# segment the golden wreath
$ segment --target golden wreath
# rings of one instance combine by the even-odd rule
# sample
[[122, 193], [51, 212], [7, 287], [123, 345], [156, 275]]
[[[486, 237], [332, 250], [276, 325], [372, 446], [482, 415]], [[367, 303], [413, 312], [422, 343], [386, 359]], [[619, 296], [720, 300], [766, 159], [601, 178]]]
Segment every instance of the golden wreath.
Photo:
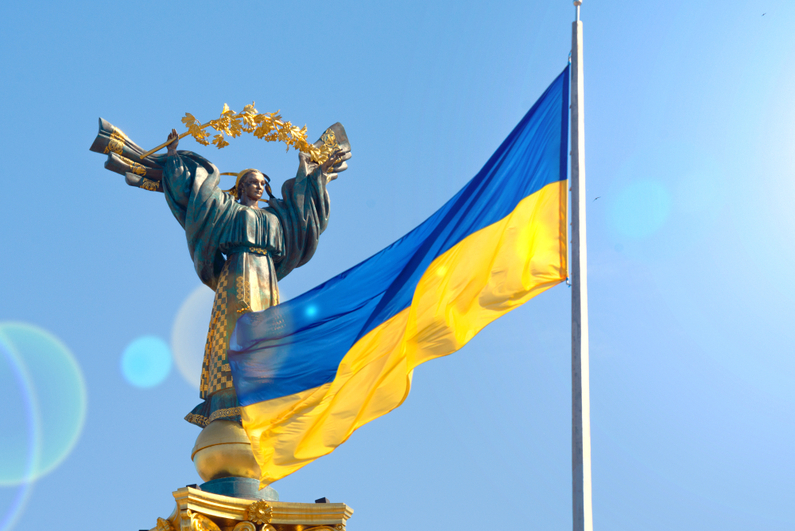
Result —
[[[279, 141], [287, 144], [287, 151], [291, 147], [309, 155], [312, 160], [322, 165], [338, 148], [334, 134], [329, 131], [321, 137], [322, 143], [319, 147], [307, 142], [307, 127], [299, 128], [288, 121], [284, 121], [278, 111], [271, 113], [258, 113], [253, 103], [244, 107], [243, 111], [236, 113], [225, 103], [218, 119], [201, 124], [191, 113], [187, 113], [181, 120], [188, 130], [178, 136], [181, 139], [191, 134], [198, 143], [206, 146], [211, 143], [220, 149], [230, 144], [225, 137], [236, 138], [244, 132], [253, 134], [257, 138], [267, 141]], [[171, 140], [143, 154], [141, 158], [145, 158], [155, 152], [171, 143]], [[218, 132], [209, 141], [210, 133], [205, 129], [209, 127]]]

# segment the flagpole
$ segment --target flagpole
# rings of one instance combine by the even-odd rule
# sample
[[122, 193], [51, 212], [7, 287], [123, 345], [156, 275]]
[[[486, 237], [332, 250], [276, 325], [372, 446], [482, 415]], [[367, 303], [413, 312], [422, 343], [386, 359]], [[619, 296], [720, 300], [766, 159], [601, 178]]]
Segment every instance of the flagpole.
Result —
[[575, 0], [576, 18], [572, 26], [571, 125], [571, 207], [572, 231], [571, 268], [572, 302], [572, 427], [573, 531], [593, 531], [592, 503], [590, 421], [587, 276], [586, 214], [584, 140], [582, 38], [582, 23], [580, 19], [580, 7], [583, 0]]

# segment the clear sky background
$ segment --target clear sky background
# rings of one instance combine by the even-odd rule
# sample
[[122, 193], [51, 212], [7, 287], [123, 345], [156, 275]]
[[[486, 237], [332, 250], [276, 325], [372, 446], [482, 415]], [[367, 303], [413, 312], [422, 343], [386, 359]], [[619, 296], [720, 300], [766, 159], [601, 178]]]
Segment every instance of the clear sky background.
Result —
[[[4, 2], [0, 8], [0, 143], [3, 179], [0, 214], [0, 530], [148, 529], [173, 510], [172, 490], [200, 481], [189, 458], [198, 429], [181, 419], [200, 401], [195, 385], [212, 294], [194, 274], [183, 233], [161, 195], [128, 187], [120, 176], [103, 169], [104, 157], [89, 151], [101, 115], [145, 147], [155, 147], [188, 111], [202, 121], [217, 117], [224, 102], [237, 110], [250, 103], [308, 128], [312, 139], [337, 120], [345, 125], [354, 151], [349, 170], [330, 186], [332, 218], [313, 260], [280, 283], [285, 300], [364, 260], [420, 223], [469, 180], [566, 64], [574, 12], [569, 0], [492, 2], [83, 2]], [[793, 313], [795, 253], [795, 4], [782, 0], [705, 2], [586, 2], [583, 8], [591, 343], [594, 517], [597, 530], [795, 530], [795, 370]], [[420, 367], [405, 405], [361, 429], [338, 450], [274, 485], [283, 501], [310, 502], [322, 496], [355, 508], [349, 530], [489, 528], [569, 529], [571, 525], [570, 418], [570, 290], [561, 284], [490, 326], [460, 352]], [[257, 166], [273, 177], [275, 189], [298, 168], [296, 152], [242, 137], [221, 151], [184, 139], [180, 147], [204, 154], [226, 172]], [[154, 366], [123, 365], [123, 354], [148, 344]]]

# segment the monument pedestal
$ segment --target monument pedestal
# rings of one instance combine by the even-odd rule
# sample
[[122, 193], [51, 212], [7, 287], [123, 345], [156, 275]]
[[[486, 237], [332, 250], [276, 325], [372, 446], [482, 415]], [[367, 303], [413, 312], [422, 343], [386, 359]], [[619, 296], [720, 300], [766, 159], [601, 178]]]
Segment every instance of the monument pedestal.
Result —
[[157, 518], [157, 525], [148, 531], [345, 531], [346, 523], [354, 511], [343, 503], [294, 503], [241, 498], [222, 495], [204, 491], [198, 488], [186, 487], [173, 492], [176, 503], [175, 511], [167, 519]]

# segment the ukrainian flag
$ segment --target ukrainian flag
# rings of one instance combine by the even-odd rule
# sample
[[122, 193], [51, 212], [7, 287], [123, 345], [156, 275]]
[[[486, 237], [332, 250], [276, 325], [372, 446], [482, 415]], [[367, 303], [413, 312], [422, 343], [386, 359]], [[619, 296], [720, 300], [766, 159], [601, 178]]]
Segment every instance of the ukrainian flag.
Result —
[[457, 351], [492, 321], [567, 278], [567, 142], [569, 70], [568, 66], [543, 94], [481, 170], [456, 196], [411, 232], [372, 257], [301, 296], [261, 312], [241, 315], [230, 343], [229, 359], [245, 428], [262, 472], [261, 482], [264, 486], [284, 477], [343, 444], [356, 429], [398, 407], [409, 394], [413, 369], [429, 360]]

